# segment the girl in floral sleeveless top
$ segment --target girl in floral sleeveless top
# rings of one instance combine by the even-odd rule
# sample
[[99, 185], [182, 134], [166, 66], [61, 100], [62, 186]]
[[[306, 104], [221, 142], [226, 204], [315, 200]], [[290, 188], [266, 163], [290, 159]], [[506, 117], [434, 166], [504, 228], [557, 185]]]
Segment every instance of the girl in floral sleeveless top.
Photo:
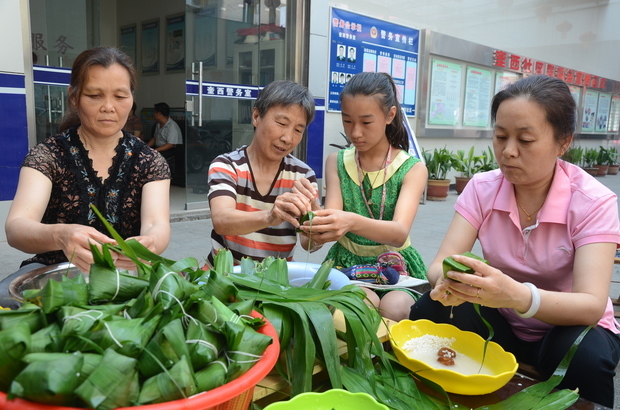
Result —
[[[325, 258], [334, 260], [334, 266], [341, 268], [364, 264], [375, 264], [379, 255], [387, 251], [397, 251], [404, 257], [408, 274], [418, 278], [425, 278], [426, 268], [420, 255], [411, 245], [409, 235], [427, 179], [427, 171], [424, 164], [408, 153], [409, 141], [394, 82], [390, 76], [384, 73], [363, 72], [352, 77], [345, 87], [340, 97], [343, 127], [353, 146], [330, 155], [326, 163], [326, 188], [325, 209], [316, 211], [311, 228], [307, 222], [302, 229], [312, 237], [312, 242], [318, 244], [336, 241]], [[381, 297], [371, 289], [364, 288], [370, 300], [381, 312], [382, 316], [395, 320], [408, 318], [411, 303], [415, 302], [413, 295], [405, 291], [397, 290], [386, 292]]]

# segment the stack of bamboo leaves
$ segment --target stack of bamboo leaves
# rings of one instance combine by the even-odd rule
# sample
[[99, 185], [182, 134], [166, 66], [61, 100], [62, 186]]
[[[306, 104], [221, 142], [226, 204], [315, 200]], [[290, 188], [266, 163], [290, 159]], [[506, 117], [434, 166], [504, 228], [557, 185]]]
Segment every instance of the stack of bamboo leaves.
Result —
[[[280, 360], [276, 367], [283, 378], [289, 382], [291, 396], [312, 390], [312, 372], [317, 360], [328, 371], [329, 387], [367, 393], [391, 409], [403, 410], [420, 409], [446, 409], [460, 407], [452, 403], [445, 391], [438, 385], [418, 374], [413, 373], [400, 364], [393, 355], [385, 351], [376, 334], [382, 318], [376, 310], [369, 307], [365, 302], [365, 293], [353, 284], [338, 290], [326, 290], [329, 284], [326, 280], [333, 263], [329, 261], [324, 263], [310, 282], [298, 288], [290, 287], [285, 260], [268, 258], [260, 263], [244, 259], [241, 264], [240, 274], [227, 275], [239, 288], [239, 297], [255, 300], [255, 306], [276, 328], [281, 347]], [[552, 392], [561, 380], [584, 333], [575, 343], [554, 374], [549, 380], [534, 385], [493, 406], [483, 408], [520, 410], [541, 409], [564, 409], [570, 407], [579, 397], [576, 391], [569, 389]], [[332, 314], [334, 309], [341, 310], [345, 319], [346, 332], [339, 332], [335, 329]], [[424, 383], [437, 393], [437, 397], [424, 394], [418, 388], [417, 383]], [[341, 357], [338, 353], [337, 339], [345, 340], [348, 352]]]
[[[91, 267], [88, 284], [81, 274], [72, 279], [65, 277], [60, 281], [49, 280], [42, 289], [24, 291], [25, 302], [18, 310], [0, 310], [0, 390], [8, 393], [7, 398], [19, 397], [30, 401], [61, 406], [85, 407], [103, 410], [176, 400], [218, 387], [239, 377], [258, 361], [272, 339], [256, 331], [265, 321], [250, 316], [254, 302], [238, 300], [238, 289], [227, 278], [214, 270], [206, 271], [199, 269], [196, 259], [190, 258], [177, 262], [165, 259], [151, 253], [136, 241], [121, 241], [118, 249], [105, 244], [100, 247], [91, 246], [95, 261]], [[138, 277], [118, 271], [112, 261], [110, 249], [132, 256], [138, 265]], [[228, 264], [232, 267], [232, 258], [229, 254]], [[227, 262], [223, 253], [221, 263]]]

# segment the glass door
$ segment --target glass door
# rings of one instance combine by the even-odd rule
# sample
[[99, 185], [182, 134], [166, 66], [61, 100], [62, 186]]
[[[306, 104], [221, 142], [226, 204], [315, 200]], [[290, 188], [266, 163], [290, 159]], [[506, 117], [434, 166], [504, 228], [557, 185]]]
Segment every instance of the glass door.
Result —
[[99, 20], [97, 16], [98, 0], [55, 0], [52, 4], [43, 0], [29, 0], [30, 14], [35, 103], [36, 135], [36, 142], [40, 142], [47, 137], [56, 134], [62, 118], [65, 112], [67, 93], [70, 77], [70, 69], [74, 60], [80, 52], [99, 44]]
[[187, 209], [204, 208], [206, 203], [208, 167], [215, 157], [250, 143], [253, 135], [251, 120], [252, 106], [260, 88], [272, 81], [284, 78], [286, 29], [286, 0], [219, 0], [215, 1], [187, 1], [186, 18], [188, 30], [186, 46], [187, 53], [186, 108], [188, 112], [187, 139], [187, 187]]

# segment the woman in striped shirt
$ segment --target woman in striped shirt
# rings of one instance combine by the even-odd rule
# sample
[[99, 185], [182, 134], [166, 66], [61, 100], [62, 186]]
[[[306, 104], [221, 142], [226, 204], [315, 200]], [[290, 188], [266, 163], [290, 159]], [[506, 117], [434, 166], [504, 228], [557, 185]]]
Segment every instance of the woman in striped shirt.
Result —
[[[267, 85], [259, 94], [252, 112], [252, 123], [254, 127], [254, 136], [251, 143], [229, 153], [218, 156], [211, 164], [208, 177], [209, 187], [208, 195], [213, 225], [211, 236], [212, 248], [209, 258], [210, 263], [218, 249], [230, 249], [236, 264], [245, 256], [260, 261], [269, 256], [291, 260], [297, 240], [296, 228], [299, 227], [298, 218], [311, 210], [320, 208], [317, 198], [316, 174], [309, 166], [290, 154], [300, 142], [307, 127], [314, 117], [315, 109], [313, 97], [307, 88], [290, 81], [276, 81]], [[308, 248], [308, 237], [302, 234], [300, 241], [304, 248]], [[304, 193], [294, 188], [295, 181], [301, 181]]]

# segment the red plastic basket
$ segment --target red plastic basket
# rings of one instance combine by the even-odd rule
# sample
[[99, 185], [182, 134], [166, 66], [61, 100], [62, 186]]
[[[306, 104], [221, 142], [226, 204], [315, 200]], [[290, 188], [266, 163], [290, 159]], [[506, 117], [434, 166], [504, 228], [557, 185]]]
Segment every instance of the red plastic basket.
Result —
[[[265, 318], [265, 324], [257, 331], [273, 338], [273, 343], [268, 346], [261, 359], [247, 372], [238, 378], [222, 386], [206, 392], [200, 393], [186, 399], [177, 400], [163, 403], [139, 406], [120, 408], [116, 410], [247, 410], [251, 402], [255, 386], [272, 370], [279, 356], [279, 343], [275, 329]], [[5, 392], [0, 392], [0, 410], [84, 410], [80, 408], [56, 406], [36, 403], [17, 398], [9, 401]], [[251, 313], [253, 317], [263, 317], [255, 311]]]

